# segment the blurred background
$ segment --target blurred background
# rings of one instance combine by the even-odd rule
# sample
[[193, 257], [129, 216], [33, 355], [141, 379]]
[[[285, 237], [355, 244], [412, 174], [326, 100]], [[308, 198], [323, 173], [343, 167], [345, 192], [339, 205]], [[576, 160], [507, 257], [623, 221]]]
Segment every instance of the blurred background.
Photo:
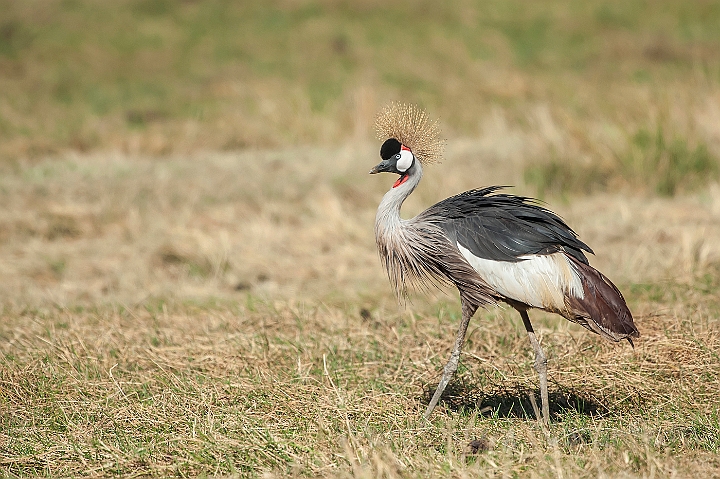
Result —
[[[0, 476], [264, 475], [322, 477], [521, 477], [718, 477], [720, 443], [720, 322], [720, 0], [0, 0]], [[446, 359], [461, 310], [456, 290], [415, 296], [399, 307], [378, 258], [373, 230], [376, 207], [396, 175], [367, 175], [380, 158], [373, 125], [375, 113], [391, 101], [419, 104], [438, 120], [447, 141], [443, 163], [426, 168], [423, 181], [402, 207], [406, 218], [450, 195], [491, 184], [514, 185], [507, 192], [544, 199], [597, 253], [588, 259], [622, 290], [642, 335], [633, 348], [616, 346], [553, 314], [530, 314], [550, 361], [551, 403], [558, 420], [541, 429], [527, 415], [537, 379], [522, 322], [511, 308], [479, 311], [468, 333], [461, 366], [442, 407], [427, 423], [420, 415]]]
[[377, 110], [392, 100], [419, 104], [440, 120], [448, 144], [445, 164], [433, 168], [405, 211], [409, 215], [460, 189], [496, 183], [517, 185], [516, 192], [548, 199], [586, 239], [627, 282], [714, 263], [716, 256], [720, 138], [720, 3], [712, 1], [420, 1], [95, 0], [0, 0], [0, 264], [9, 274], [0, 291], [8, 301], [56, 301], [172, 294], [179, 283], [214, 294], [267, 290], [309, 291], [375, 291], [383, 277], [373, 249], [372, 220], [377, 202], [391, 181], [365, 177], [378, 155], [372, 124]]

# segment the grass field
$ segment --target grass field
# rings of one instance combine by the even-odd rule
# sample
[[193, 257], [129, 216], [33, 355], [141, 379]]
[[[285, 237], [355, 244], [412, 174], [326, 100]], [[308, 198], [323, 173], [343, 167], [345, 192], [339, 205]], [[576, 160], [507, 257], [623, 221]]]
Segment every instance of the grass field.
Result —
[[[68, 151], [116, 151], [147, 155], [310, 145], [340, 145], [370, 139], [373, 114], [390, 99], [419, 103], [441, 118], [448, 137], [471, 137], [509, 129], [537, 136], [532, 159], [539, 163], [527, 175], [541, 190], [614, 190], [624, 185], [671, 195], [688, 187], [678, 176], [689, 177], [692, 185], [718, 175], [720, 104], [720, 8], [716, 1], [676, 2], [554, 0], [549, 2], [495, 1], [426, 2], [410, 1], [247, 1], [213, 0], [178, 2], [166, 0], [122, 0], [110, 3], [93, 0], [1, 0], [0, 13], [0, 159], [13, 165]], [[559, 175], [557, 164], [575, 167]]]
[[[501, 308], [479, 313], [473, 324], [457, 381], [429, 423], [420, 417], [450, 348], [460, 311], [455, 296], [416, 297], [406, 309], [397, 306], [376, 258], [372, 230], [374, 204], [392, 179], [365, 175], [374, 147], [359, 150], [315, 149], [144, 160], [117, 156], [80, 157], [43, 163], [2, 178], [2, 298], [0, 391], [2, 472], [7, 475], [109, 475], [255, 473], [374, 476], [465, 475], [684, 477], [717, 475], [720, 438], [717, 396], [720, 391], [720, 298], [720, 189], [715, 185], [698, 194], [670, 199], [599, 195], [552, 204], [598, 252], [593, 262], [613, 277], [626, 294], [642, 334], [635, 348], [607, 343], [560, 319], [534, 313], [550, 361], [551, 405], [555, 419], [546, 433], [534, 420], [527, 397], [536, 387], [531, 351], [517, 315]], [[492, 170], [491, 182], [510, 182], [522, 171], [469, 144], [449, 144], [446, 164], [433, 168], [407, 210], [414, 211], [437, 195], [470, 187], [483, 169]], [[474, 456], [465, 449], [472, 439], [486, 439], [489, 450]], [[442, 175], [451, 170], [478, 171], [478, 175]], [[321, 168], [331, 158], [333, 169]]]
[[[456, 2], [287, 2], [30, 0], [0, 2], [0, 476], [105, 476], [542, 477], [720, 478], [720, 56], [720, 10], [715, 2]], [[429, 422], [421, 417], [451, 348], [461, 311], [454, 290], [414, 296], [404, 307], [395, 300], [374, 249], [373, 226], [376, 204], [395, 178], [366, 175], [378, 159], [372, 116], [389, 99], [420, 103], [439, 118], [448, 141], [444, 163], [432, 167], [403, 209], [406, 218], [454, 192], [490, 184], [516, 185], [510, 192], [543, 197], [597, 253], [590, 260], [622, 289], [642, 334], [634, 346], [611, 344], [555, 316], [530, 312], [549, 360], [552, 423], [545, 429], [535, 420], [529, 396], [538, 392], [532, 352], [518, 315], [505, 307], [476, 313], [457, 375]]]

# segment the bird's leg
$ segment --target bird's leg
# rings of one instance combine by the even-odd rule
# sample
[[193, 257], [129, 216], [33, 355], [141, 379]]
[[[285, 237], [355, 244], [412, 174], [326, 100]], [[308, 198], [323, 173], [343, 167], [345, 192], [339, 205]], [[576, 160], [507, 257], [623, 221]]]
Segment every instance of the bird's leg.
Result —
[[446, 387], [456, 370], [458, 366], [461, 350], [464, 342], [465, 336], [470, 320], [478, 307], [468, 303], [463, 300], [462, 305], [462, 319], [458, 329], [454, 346], [447, 364], [445, 365], [442, 377], [432, 398], [423, 416], [427, 419], [433, 411]]
[[547, 371], [547, 359], [538, 341], [526, 310], [518, 310], [521, 316], [529, 337], [530, 341], [535, 353], [535, 360], [534, 367], [539, 375], [541, 397], [542, 419], [545, 424], [549, 424], [549, 403], [548, 394]]

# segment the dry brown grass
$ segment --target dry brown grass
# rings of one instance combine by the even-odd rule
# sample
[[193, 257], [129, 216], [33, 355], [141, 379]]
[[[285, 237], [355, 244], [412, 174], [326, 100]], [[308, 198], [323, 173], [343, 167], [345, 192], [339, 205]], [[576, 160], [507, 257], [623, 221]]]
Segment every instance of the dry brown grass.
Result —
[[[137, 475], [256, 474], [376, 477], [455, 476], [599, 477], [717, 477], [720, 442], [717, 401], [720, 390], [719, 335], [720, 190], [717, 186], [671, 200], [640, 196], [598, 195], [551, 203], [598, 253], [592, 260], [624, 290], [643, 334], [635, 349], [609, 344], [560, 319], [534, 313], [550, 362], [552, 409], [556, 418], [546, 434], [530, 417], [527, 395], [536, 388], [531, 354], [517, 317], [507, 309], [481, 312], [473, 322], [459, 377], [430, 423], [420, 419], [423, 406], [445, 359], [460, 311], [454, 296], [416, 297], [406, 310], [397, 306], [376, 257], [371, 230], [376, 202], [393, 179], [366, 175], [377, 154], [375, 144], [357, 148], [309, 149], [146, 159], [121, 156], [70, 156], [7, 172], [0, 180], [0, 254], [2, 315], [0, 330], [0, 467], [5, 475]], [[429, 168], [425, 182], [407, 204], [408, 215], [451, 193], [487, 183], [522, 183], [523, 160], [508, 152], [531, 149], [532, 137], [491, 135], [478, 141], [449, 142], [445, 164]], [[470, 440], [486, 438], [489, 450], [473, 455], [466, 451]]]
[[[158, 160], [114, 156], [68, 157], [25, 168], [2, 177], [2, 265], [7, 274], [0, 290], [9, 301], [68, 304], [78, 301], [122, 301], [132, 304], [154, 296], [214, 295], [223, 298], [238, 298], [236, 289], [286, 297], [315, 297], [331, 291], [355, 291], [357, 295], [376, 294], [384, 279], [377, 266], [372, 229], [376, 204], [388, 183], [366, 175], [377, 154], [369, 144], [358, 148], [318, 149], [232, 154], [205, 153], [191, 158], [175, 157]], [[552, 205], [599, 253], [594, 262], [621, 282], [638, 282], [668, 277], [690, 278], [694, 272], [720, 260], [717, 217], [720, 210], [720, 192], [715, 185], [696, 195], [673, 199], [607, 195], [574, 198], [571, 202], [556, 200]], [[491, 137], [477, 142], [449, 142], [446, 164], [431, 167], [419, 190], [409, 199], [405, 211], [409, 216], [449, 194], [485, 184], [522, 184], [523, 162], [506, 155], [506, 138]], [[533, 139], [518, 138], [519, 148], [530, 148]]]
[[[439, 410], [430, 423], [421, 420], [424, 396], [442, 364], [452, 319], [423, 311], [400, 315], [374, 306], [370, 318], [363, 321], [356, 308], [284, 302], [273, 305], [166, 306], [134, 309], [5, 311], [2, 381], [5, 424], [2, 466], [7, 474], [71, 475], [260, 473], [375, 476], [386, 470], [389, 477], [427, 475], [452, 476], [529, 474], [547, 477], [612, 475], [674, 477], [715, 476], [719, 440], [717, 427], [718, 329], [691, 303], [676, 316], [639, 317], [645, 335], [636, 350], [602, 343], [586, 334], [551, 322], [553, 329], [542, 328], [545, 345], [551, 355], [552, 401], [559, 422], [552, 423], [547, 436], [520, 408], [530, 409], [526, 396], [536, 385], [528, 348], [519, 324], [506, 314], [485, 313], [475, 323], [463, 362], [466, 370], [448, 403], [460, 410]], [[491, 450], [469, 458], [465, 447], [474, 438], [488, 438]]]
[[[371, 477], [720, 477], [720, 321], [720, 81], [720, 11], [713, 2], [427, 2], [278, 2], [209, 0], [204, 2], [59, 0], [0, 2], [0, 476], [184, 475]], [[404, 209], [408, 216], [453, 193], [488, 184], [513, 184], [517, 193], [543, 195], [598, 254], [590, 260], [616, 282], [627, 298], [642, 335], [635, 348], [606, 343], [560, 318], [532, 313], [550, 362], [552, 424], [546, 431], [532, 419], [530, 400], [536, 383], [530, 350], [516, 314], [502, 308], [477, 313], [457, 376], [430, 422], [420, 416], [445, 361], [460, 314], [454, 291], [414, 297], [406, 309], [398, 306], [376, 257], [372, 228], [376, 204], [393, 179], [367, 176], [378, 155], [371, 129], [375, 112], [390, 99], [420, 104], [440, 120], [448, 143], [445, 164], [432, 167]]]

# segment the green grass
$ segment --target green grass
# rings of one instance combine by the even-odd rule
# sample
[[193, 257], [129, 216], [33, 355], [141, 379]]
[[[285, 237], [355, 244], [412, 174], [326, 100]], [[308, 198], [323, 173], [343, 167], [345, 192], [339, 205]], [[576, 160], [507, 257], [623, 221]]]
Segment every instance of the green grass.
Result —
[[704, 143], [691, 147], [686, 139], [676, 138], [670, 142], [659, 128], [654, 134], [641, 128], [631, 139], [629, 151], [614, 157], [613, 161], [607, 164], [582, 164], [567, 160], [552, 159], [548, 162], [528, 165], [523, 173], [527, 183], [536, 187], [540, 195], [551, 194], [583, 194], [614, 189], [625, 185], [637, 190], [645, 190], [663, 196], [673, 196], [677, 193], [693, 191], [710, 182], [717, 181], [720, 176], [720, 163]]
[[[347, 143], [370, 138], [373, 114], [390, 99], [419, 103], [441, 118], [447, 137], [482, 137], [489, 113], [501, 111], [510, 127], [540, 136], [531, 161], [599, 166], [581, 170], [600, 182], [564, 179], [551, 172], [529, 172], [541, 189], [579, 191], [614, 187], [627, 181], [666, 194], [704, 182], [703, 171], [717, 170], [716, 122], [710, 117], [720, 80], [720, 8], [713, 2], [601, 2], [555, 1], [538, 4], [518, 1], [464, 2], [458, 4], [372, 1], [348, 2], [303, 1], [295, 3], [211, 0], [201, 2], [56, 0], [45, 2], [1, 1], [0, 11], [0, 156], [6, 161], [22, 161], [65, 151], [119, 150], [152, 155], [213, 149]], [[537, 106], [550, 108], [550, 119], [561, 138], [554, 138], [532, 115]], [[644, 132], [662, 136], [664, 144], [645, 147], [635, 141]], [[657, 175], [643, 183], [648, 170]]]
[[632, 137], [633, 151], [623, 163], [625, 174], [639, 182], [641, 178], [649, 179], [656, 192], [662, 195], [674, 195], [680, 187], [687, 187], [692, 188], [711, 180], [716, 180], [720, 171], [720, 164], [717, 159], [712, 157], [706, 145], [701, 144], [691, 148], [686, 140], [678, 138], [668, 142], [660, 129], [653, 134], [645, 130], [640, 130]]

